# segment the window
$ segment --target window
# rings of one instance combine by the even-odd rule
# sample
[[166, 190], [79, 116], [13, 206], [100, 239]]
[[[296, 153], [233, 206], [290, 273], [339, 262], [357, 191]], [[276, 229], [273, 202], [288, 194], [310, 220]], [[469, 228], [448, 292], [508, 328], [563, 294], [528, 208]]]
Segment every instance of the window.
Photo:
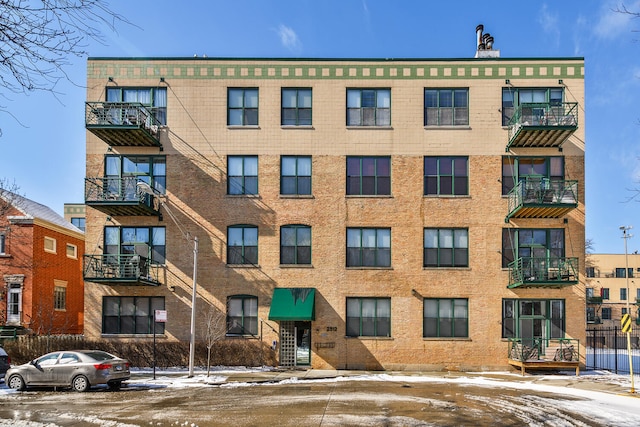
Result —
[[56, 253], [56, 239], [49, 237], [44, 237], [44, 251], [47, 252], [52, 253]]
[[586, 289], [586, 295], [587, 299], [595, 297], [594, 296], [594, 288], [588, 287]]
[[565, 331], [565, 307], [564, 300], [535, 300], [503, 299], [502, 304], [502, 338], [540, 339], [545, 338], [563, 338]]
[[75, 218], [71, 218], [71, 224], [75, 226], [84, 232], [85, 231], [85, 227], [86, 221], [84, 217], [73, 217]]
[[611, 320], [612, 318], [612, 309], [609, 307], [603, 307], [602, 310], [602, 319], [605, 320]]
[[636, 302], [639, 302], [640, 304], [640, 288], [637, 288], [636, 293]]
[[120, 260], [129, 259], [136, 255], [141, 257], [145, 260], [150, 260], [151, 264], [164, 264], [166, 252], [165, 233], [165, 227], [105, 227], [104, 232], [104, 253], [109, 254], [118, 255]]
[[228, 186], [227, 190], [229, 195], [258, 195], [258, 156], [230, 156], [228, 159]]
[[620, 300], [622, 301], [626, 301], [627, 299], [627, 289], [625, 288], [620, 288]]
[[586, 267], [586, 276], [589, 278], [595, 278], [595, 267]]
[[[154, 331], [154, 327], [153, 323], [155, 310], [165, 310], [165, 301], [164, 297], [158, 297], [110, 296], [108, 297], [103, 297], [102, 318], [102, 334], [152, 334]], [[164, 334], [164, 323], [160, 322], [156, 322], [155, 327], [156, 334]]]
[[311, 195], [311, 172], [312, 164], [310, 156], [281, 156], [281, 180], [280, 195]]
[[468, 337], [468, 299], [424, 299], [423, 316], [423, 337]]
[[227, 335], [258, 335], [258, 297], [247, 295], [238, 295], [236, 296], [230, 296], [227, 301]]
[[307, 265], [311, 264], [311, 227], [303, 225], [290, 225], [281, 227], [281, 231], [280, 264], [303, 265]]
[[228, 88], [228, 117], [227, 124], [230, 126], [258, 126], [258, 88]]
[[2, 255], [6, 254], [6, 236], [4, 233], [0, 233], [0, 255]]
[[391, 241], [390, 234], [391, 230], [388, 228], [347, 228], [347, 267], [391, 267], [390, 246]]
[[527, 272], [529, 267], [533, 271], [544, 270], [543, 266], [546, 264], [556, 263], [560, 258], [564, 258], [564, 229], [508, 229], [503, 229], [502, 246], [502, 267], [507, 268], [510, 263], [520, 258], [526, 264], [524, 268]]
[[564, 159], [562, 156], [548, 157], [522, 157], [504, 156], [502, 160], [502, 194], [506, 195], [522, 180], [536, 180], [540, 182], [545, 180], [554, 181], [560, 181], [564, 180]]
[[[515, 112], [516, 108], [521, 107], [525, 104], [529, 103], [547, 104], [552, 106], [561, 104], [563, 100], [563, 88], [519, 88], [509, 87], [502, 90], [502, 125], [507, 126]], [[523, 109], [523, 118], [527, 115], [534, 117], [538, 109], [544, 109], [544, 105], [537, 109], [534, 106]]]
[[618, 278], [624, 278], [626, 277], [625, 272], [625, 268], [615, 268], [615, 277]]
[[390, 89], [347, 89], [347, 126], [390, 126]]
[[601, 288], [601, 296], [603, 299], [604, 300], [609, 300], [610, 298], [610, 292], [609, 288]]
[[424, 126], [460, 126], [469, 125], [468, 93], [468, 89], [425, 89], [424, 94]]
[[114, 197], [127, 201], [140, 200], [140, 195], [137, 186], [137, 182], [144, 182], [154, 189], [158, 194], [166, 194], [166, 156], [145, 156], [129, 155], [125, 156], [111, 155], [105, 157], [105, 181], [103, 190], [105, 199], [110, 199]]
[[424, 158], [424, 195], [468, 195], [468, 157], [430, 157], [428, 156]]
[[390, 195], [390, 165], [391, 161], [390, 157], [357, 157], [347, 157], [347, 195]]
[[68, 258], [77, 259], [77, 246], [72, 244], [67, 244], [66, 247], [66, 254]]
[[59, 283], [54, 286], [54, 310], [66, 310], [66, 284]]
[[627, 309], [625, 308], [621, 308], [621, 315], [623, 315], [627, 314]]
[[284, 126], [312, 126], [312, 90], [309, 88], [282, 88], [282, 103], [281, 124]]
[[167, 105], [167, 92], [166, 88], [135, 88], [109, 87], [107, 90], [107, 102], [118, 102], [142, 104], [154, 117], [158, 125], [166, 125]]
[[442, 229], [426, 228], [424, 231], [424, 248], [423, 267], [468, 267], [469, 263], [468, 256], [468, 229]]
[[246, 225], [229, 226], [227, 232], [228, 237], [227, 248], [227, 264], [238, 265], [245, 264], [258, 265], [258, 227]]
[[390, 326], [391, 302], [390, 298], [347, 298], [347, 312], [346, 335], [350, 337], [365, 337], [369, 336], [376, 337], [390, 337]]

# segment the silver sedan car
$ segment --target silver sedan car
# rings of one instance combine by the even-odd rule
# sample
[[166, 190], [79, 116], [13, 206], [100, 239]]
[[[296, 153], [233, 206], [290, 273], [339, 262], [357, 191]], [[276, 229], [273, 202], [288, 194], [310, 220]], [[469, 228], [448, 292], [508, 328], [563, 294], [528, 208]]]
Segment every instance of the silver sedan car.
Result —
[[123, 381], [130, 379], [130, 370], [128, 361], [103, 351], [95, 350], [77, 350], [73, 351], [60, 351], [46, 354], [28, 363], [10, 368], [7, 372], [5, 378], [6, 385], [15, 390], [23, 390], [29, 386], [69, 387], [75, 391], [82, 392], [86, 391], [92, 386], [100, 384], [107, 384], [110, 390], [119, 390]]

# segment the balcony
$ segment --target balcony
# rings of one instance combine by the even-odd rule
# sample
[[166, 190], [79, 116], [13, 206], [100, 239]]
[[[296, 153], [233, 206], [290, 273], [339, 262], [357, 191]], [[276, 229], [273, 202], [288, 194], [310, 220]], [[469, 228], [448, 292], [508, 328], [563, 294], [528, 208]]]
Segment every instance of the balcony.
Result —
[[601, 296], [587, 296], [586, 301], [587, 304], [602, 304], [603, 300], [603, 297]]
[[578, 182], [571, 180], [551, 180], [544, 178], [526, 178], [518, 183], [508, 194], [508, 213], [504, 222], [508, 222], [510, 218], [560, 218], [578, 206]]
[[135, 254], [104, 254], [100, 255], [84, 255], [84, 280], [102, 284], [114, 285], [155, 286], [160, 285], [159, 279], [160, 265], [150, 264], [149, 259]]
[[598, 324], [602, 324], [602, 319], [598, 316], [589, 316], [588, 314], [587, 319], [587, 324], [592, 324], [596, 325]]
[[578, 258], [566, 258], [550, 257], [546, 258], [538, 257], [521, 257], [509, 264], [509, 281], [508, 288], [559, 288], [567, 286], [578, 284]]
[[507, 151], [514, 147], [529, 147], [538, 148], [559, 147], [576, 131], [578, 123], [578, 103], [523, 103], [514, 112], [508, 125], [509, 129]]
[[508, 343], [508, 363], [513, 366], [521, 369], [522, 376], [525, 374], [527, 369], [532, 370], [575, 370], [576, 375], [579, 375], [579, 366], [580, 360], [579, 347], [579, 340], [575, 339], [559, 338], [553, 338], [549, 339], [533, 337], [534, 338], [509, 338]]
[[136, 177], [110, 178], [85, 178], [85, 204], [111, 216], [143, 216], [160, 215], [159, 208], [159, 202], [156, 197], [140, 191], [137, 184], [140, 180]]
[[159, 125], [150, 109], [139, 103], [111, 102], [85, 102], [85, 125], [87, 129], [106, 143], [111, 146], [162, 147], [158, 133]]

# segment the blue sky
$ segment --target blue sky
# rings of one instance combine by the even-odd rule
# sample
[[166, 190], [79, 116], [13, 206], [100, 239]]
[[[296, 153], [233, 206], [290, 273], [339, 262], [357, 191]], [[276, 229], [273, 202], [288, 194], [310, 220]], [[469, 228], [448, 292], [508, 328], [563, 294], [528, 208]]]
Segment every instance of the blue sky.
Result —
[[[106, 30], [104, 43], [90, 42], [90, 56], [139, 57], [189, 57], [195, 54], [219, 57], [471, 58], [475, 53], [475, 28], [480, 23], [495, 39], [494, 48], [501, 50], [501, 57], [585, 57], [586, 90], [587, 238], [593, 239], [596, 253], [620, 253], [625, 250], [619, 225], [634, 225], [640, 228], [640, 194], [635, 201], [627, 201], [634, 194], [631, 189], [640, 189], [640, 110], [637, 103], [640, 94], [640, 20], [612, 11], [623, 4], [631, 11], [640, 12], [640, 0], [485, 1], [319, 0], [193, 0], [180, 2], [173, 0], [137, 0], [128, 2], [110, 1], [110, 7], [130, 21], [132, 25], [118, 24], [116, 34]], [[82, 202], [85, 171], [85, 140], [84, 117], [86, 58], [71, 58], [72, 66], [67, 70], [72, 82], [62, 82], [56, 87], [57, 94], [37, 93], [0, 98], [0, 107], [12, 113], [0, 112], [0, 177], [16, 183], [20, 193], [63, 214], [64, 202]], [[639, 230], [636, 237], [629, 240], [629, 252], [640, 249]]]

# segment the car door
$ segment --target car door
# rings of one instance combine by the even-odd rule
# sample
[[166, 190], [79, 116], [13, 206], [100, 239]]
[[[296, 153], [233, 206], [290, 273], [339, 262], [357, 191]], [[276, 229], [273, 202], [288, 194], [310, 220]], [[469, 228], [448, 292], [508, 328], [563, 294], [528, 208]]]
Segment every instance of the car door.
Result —
[[43, 356], [33, 361], [28, 367], [25, 373], [25, 380], [28, 385], [50, 385], [54, 380], [54, 367], [60, 355], [60, 352], [54, 352]]
[[53, 380], [56, 385], [70, 385], [73, 377], [80, 370], [80, 359], [76, 354], [68, 352], [63, 352], [57, 362], [53, 367]]

